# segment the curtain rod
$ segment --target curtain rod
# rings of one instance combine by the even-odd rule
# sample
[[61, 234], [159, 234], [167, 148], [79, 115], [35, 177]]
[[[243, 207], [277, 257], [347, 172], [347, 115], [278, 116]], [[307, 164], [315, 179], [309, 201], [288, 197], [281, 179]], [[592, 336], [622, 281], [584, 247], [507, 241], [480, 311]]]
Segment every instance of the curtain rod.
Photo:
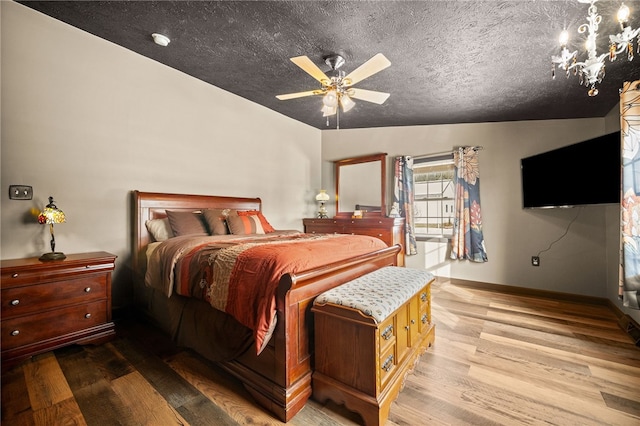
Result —
[[[422, 158], [426, 158], [437, 157], [441, 156], [452, 155], [455, 150], [455, 147], [453, 151], [446, 151], [435, 153], [423, 155], [415, 156], [412, 157], [418, 159]], [[484, 147], [482, 146], [474, 146], [476, 147], [471, 147], [476, 151], [480, 151], [484, 149]]]

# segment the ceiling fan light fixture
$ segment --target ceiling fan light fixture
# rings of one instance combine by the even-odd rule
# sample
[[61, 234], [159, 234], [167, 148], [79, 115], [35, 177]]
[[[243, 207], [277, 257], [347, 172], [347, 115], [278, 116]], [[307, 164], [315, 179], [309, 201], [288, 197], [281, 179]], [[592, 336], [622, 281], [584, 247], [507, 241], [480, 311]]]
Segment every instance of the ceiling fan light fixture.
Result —
[[340, 104], [342, 108], [343, 112], [347, 112], [352, 109], [355, 105], [355, 102], [346, 94], [342, 94], [340, 97]]
[[341, 55], [330, 55], [323, 58], [325, 62], [333, 72], [331, 78], [326, 74], [312, 61], [306, 56], [298, 56], [289, 59], [323, 86], [319, 89], [280, 95], [275, 95], [278, 100], [285, 100], [314, 95], [322, 95], [323, 104], [321, 110], [329, 125], [329, 116], [337, 115], [336, 128], [339, 129], [339, 122], [340, 108], [344, 113], [350, 110], [356, 105], [352, 98], [382, 105], [389, 96], [389, 93], [353, 88], [353, 85], [389, 67], [391, 63], [382, 53], [378, 53], [348, 74], [338, 69], [346, 63]]
[[323, 117], [332, 116], [330, 115], [335, 115], [337, 111], [337, 106], [329, 107], [331, 106], [324, 105], [321, 111], [323, 112]]
[[338, 99], [337, 94], [335, 90], [329, 90], [325, 95], [323, 98], [323, 102], [325, 106], [330, 107], [335, 109], [338, 103]]

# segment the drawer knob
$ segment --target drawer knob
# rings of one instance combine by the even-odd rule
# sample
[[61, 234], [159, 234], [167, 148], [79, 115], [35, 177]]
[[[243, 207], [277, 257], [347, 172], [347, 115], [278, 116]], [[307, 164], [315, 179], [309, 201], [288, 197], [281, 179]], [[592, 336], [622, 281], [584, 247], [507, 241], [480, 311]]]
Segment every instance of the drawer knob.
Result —
[[20, 331], [18, 330], [14, 330], [10, 333], [12, 336], [16, 336], [20, 334]]
[[12, 276], [12, 278], [16, 278], [20, 275], [17, 273], [13, 273]]
[[427, 295], [426, 293], [422, 293], [420, 297], [420, 298], [422, 302], [426, 302], [427, 300]]
[[91, 287], [87, 287], [83, 290], [87, 293], [89, 293], [91, 291]]
[[84, 317], [87, 319], [91, 318], [91, 313], [86, 313]]
[[405, 328], [405, 330], [409, 331], [410, 330], [410, 326], [406, 325], [408, 326], [403, 327]]
[[389, 372], [393, 366], [393, 363], [394, 359], [393, 355], [389, 355], [387, 359], [385, 361], [382, 366], [382, 368], [385, 372]]
[[378, 234], [378, 237], [382, 237], [382, 234]]
[[411, 324], [415, 324], [416, 323], [415, 319], [411, 319]]
[[427, 314], [423, 314], [422, 318], [421, 319], [422, 324], [426, 324], [428, 322], [428, 318]]
[[385, 340], [389, 340], [393, 335], [393, 325], [390, 325], [386, 327], [382, 334], [383, 339]]
[[20, 302], [19, 299], [13, 299], [15, 300], [11, 300], [10, 304], [13, 306], [15, 306], [19, 305]]

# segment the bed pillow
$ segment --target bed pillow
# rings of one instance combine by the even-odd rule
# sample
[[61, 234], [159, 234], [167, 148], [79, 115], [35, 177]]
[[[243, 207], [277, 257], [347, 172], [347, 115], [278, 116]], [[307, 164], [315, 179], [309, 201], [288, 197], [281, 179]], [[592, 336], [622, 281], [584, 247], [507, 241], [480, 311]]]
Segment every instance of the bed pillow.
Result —
[[259, 219], [261, 223], [263, 229], [265, 233], [268, 233], [275, 232], [275, 230], [267, 220], [266, 218], [260, 211], [256, 210], [251, 210], [247, 211], [239, 211], [236, 213], [240, 216], [249, 216], [254, 215], [258, 216]]
[[226, 220], [230, 212], [230, 209], [205, 209], [203, 212], [203, 216], [208, 227], [211, 235], [223, 235], [230, 234], [226, 223]]
[[266, 234], [259, 219], [257, 215], [232, 215], [227, 217], [226, 221], [229, 228], [230, 233], [236, 235], [259, 234]]
[[202, 216], [202, 213], [198, 212], [193, 212], [173, 211], [168, 210], [166, 211], [170, 226], [173, 232], [174, 236], [193, 235], [209, 235]]
[[164, 241], [174, 236], [168, 218], [163, 218], [161, 219], [153, 219], [145, 221], [145, 225], [148, 231], [152, 236], [154, 240], [159, 242]]

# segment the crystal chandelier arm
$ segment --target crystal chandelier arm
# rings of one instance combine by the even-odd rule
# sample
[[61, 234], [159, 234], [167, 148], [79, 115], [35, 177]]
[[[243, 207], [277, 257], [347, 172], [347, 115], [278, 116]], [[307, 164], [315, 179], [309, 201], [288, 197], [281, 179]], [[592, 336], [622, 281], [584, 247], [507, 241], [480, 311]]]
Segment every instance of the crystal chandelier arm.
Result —
[[612, 46], [614, 46], [615, 50], [612, 54], [613, 58], [611, 59], [615, 59], [615, 55], [621, 54], [623, 52], [628, 49], [629, 44], [632, 43], [634, 38], [640, 35], [640, 27], [634, 30], [628, 26], [623, 29], [622, 33], [619, 33], [615, 35], [609, 35], [609, 39]]

